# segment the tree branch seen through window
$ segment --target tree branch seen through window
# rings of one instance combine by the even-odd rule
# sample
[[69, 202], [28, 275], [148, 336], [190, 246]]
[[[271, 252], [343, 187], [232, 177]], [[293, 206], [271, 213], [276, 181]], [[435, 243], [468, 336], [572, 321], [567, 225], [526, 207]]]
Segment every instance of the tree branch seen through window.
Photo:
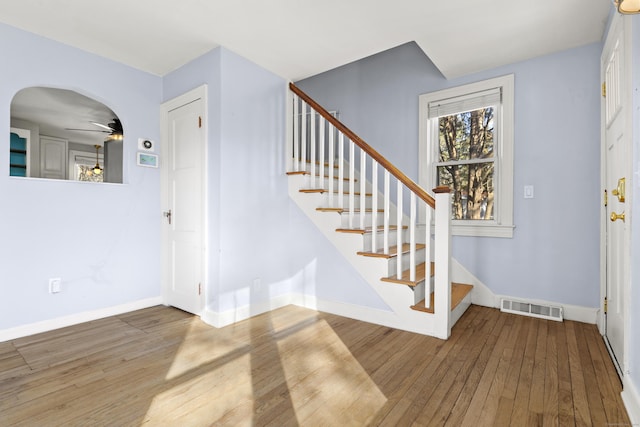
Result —
[[494, 154], [494, 107], [486, 107], [478, 109], [444, 116], [438, 118], [439, 139], [439, 159], [436, 163], [437, 171], [437, 184], [447, 186], [452, 189], [452, 219], [493, 220], [495, 159]]

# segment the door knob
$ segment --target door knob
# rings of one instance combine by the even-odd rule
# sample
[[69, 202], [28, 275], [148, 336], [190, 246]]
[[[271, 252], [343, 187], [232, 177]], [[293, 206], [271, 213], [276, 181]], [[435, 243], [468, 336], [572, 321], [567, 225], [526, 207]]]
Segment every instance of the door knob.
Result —
[[620, 203], [624, 203], [625, 201], [625, 178], [623, 177], [618, 180], [617, 188], [613, 189], [612, 192], [613, 195], [618, 197], [618, 199]]
[[620, 214], [618, 214], [614, 212], [612, 212], [610, 216], [610, 220], [613, 222], [619, 219], [621, 219], [624, 223], [625, 221], [625, 213], [623, 212]]

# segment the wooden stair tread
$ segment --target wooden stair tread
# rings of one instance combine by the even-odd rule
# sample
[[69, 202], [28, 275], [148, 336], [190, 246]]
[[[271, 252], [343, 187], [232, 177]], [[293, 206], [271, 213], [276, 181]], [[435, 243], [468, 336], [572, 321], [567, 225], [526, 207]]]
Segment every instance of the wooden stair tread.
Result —
[[[334, 165], [333, 167], [337, 169], [339, 166], [337, 161], [338, 160], [334, 161]], [[304, 161], [307, 165], [311, 165], [313, 163], [309, 160]], [[329, 167], [329, 162], [323, 162], [324, 167]], [[319, 161], [315, 161], [315, 165], [319, 166], [322, 163]], [[298, 161], [302, 161], [302, 159], [298, 159]]]
[[[304, 193], [324, 193], [329, 191], [328, 189], [320, 188], [313, 188], [309, 189], [300, 189], [299, 192]], [[343, 195], [347, 196], [351, 193], [347, 191], [343, 191]], [[365, 197], [371, 197], [373, 193], [365, 193]], [[354, 196], [359, 196], [362, 194], [359, 192], [354, 192]], [[339, 192], [334, 190], [333, 194], [339, 194]]]
[[[454, 310], [471, 291], [473, 289], [473, 285], [457, 283], [452, 283], [451, 296], [451, 310]], [[434, 293], [432, 292], [430, 296], [430, 308], [426, 308], [425, 304], [425, 300], [419, 301], [416, 305], [412, 305], [411, 309], [424, 312], [434, 314]]]
[[[286, 172], [286, 175], [310, 175], [310, 171], [289, 171], [291, 172]], [[343, 177], [344, 182], [345, 181], [349, 181], [349, 177]], [[333, 176], [333, 179], [339, 179], [339, 176]], [[317, 178], [321, 178], [319, 174], [318, 174], [314, 176]], [[358, 182], [358, 179], [354, 178], [353, 182]], [[324, 174], [324, 178], [329, 178], [329, 176]]]
[[[356, 254], [369, 257], [386, 258], [391, 258], [397, 256], [397, 245], [389, 246], [389, 253], [387, 254], [384, 253], [384, 249], [379, 249], [378, 251], [374, 252], [360, 251]], [[407, 243], [403, 244], [401, 249], [402, 253], [408, 253], [410, 250], [410, 245]], [[424, 249], [427, 246], [424, 244], [415, 244], [416, 250]]]
[[[417, 265], [416, 266], [415, 277], [414, 281], [409, 280], [410, 274], [410, 270], [408, 269], [404, 271], [399, 279], [395, 276], [381, 278], [381, 281], [393, 283], [401, 284], [413, 287], [417, 286], [421, 282], [425, 280], [426, 276], [425, 272], [426, 268], [426, 263], [422, 263]], [[432, 261], [430, 264], [430, 276], [434, 276], [434, 264]]]
[[[346, 213], [350, 212], [348, 208], [330, 207], [319, 207], [315, 210], [322, 212], [329, 212]], [[373, 210], [370, 208], [366, 208], [364, 213], [371, 213]], [[360, 213], [360, 209], [358, 208], [354, 208], [353, 212], [356, 213]], [[379, 213], [383, 213], [385, 211], [382, 209], [377, 209], [378, 214]]]
[[[361, 234], [365, 234], [373, 232], [371, 227], [365, 227], [365, 229], [360, 229], [340, 228], [336, 229], [336, 232], [346, 233]], [[397, 226], [393, 225], [389, 225], [389, 230], [397, 230]], [[384, 226], [378, 226], [377, 229], [380, 233], [384, 230]], [[402, 229], [406, 229], [409, 227], [407, 226], [402, 226]]]

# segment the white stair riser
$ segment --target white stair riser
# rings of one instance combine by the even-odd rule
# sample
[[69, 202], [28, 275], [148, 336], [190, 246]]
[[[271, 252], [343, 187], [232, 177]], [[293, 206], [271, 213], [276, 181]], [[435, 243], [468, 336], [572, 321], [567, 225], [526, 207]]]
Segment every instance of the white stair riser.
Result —
[[[329, 180], [326, 170], [324, 177], [317, 176], [317, 170], [315, 178], [310, 175], [305, 175], [305, 184], [303, 188], [308, 188], [317, 189], [321, 188], [327, 190], [329, 189]], [[350, 180], [343, 178], [343, 190], [345, 193], [350, 192]], [[339, 185], [339, 180], [337, 175], [334, 175], [333, 182], [333, 190], [337, 192]], [[354, 192], [360, 192], [360, 181], [356, 180], [354, 183]], [[366, 183], [365, 187], [367, 192], [370, 192], [370, 184]]]
[[420, 301], [425, 299], [426, 291], [427, 285], [426, 287], [425, 281], [421, 282], [421, 283], [414, 287], [414, 305], [419, 303]]
[[[372, 233], [365, 233], [363, 236], [363, 251], [372, 251]], [[389, 230], [389, 246], [395, 246], [397, 242], [397, 236], [398, 230]], [[381, 249], [383, 247], [384, 241], [383, 231], [379, 230], [376, 234], [377, 249]], [[401, 230], [403, 241], [405, 241], [407, 235], [406, 230]]]
[[[329, 201], [329, 194], [324, 192], [323, 197], [323, 202], [321, 207], [332, 208], [336, 208], [340, 207], [338, 194], [334, 193], [332, 202]], [[349, 205], [349, 194], [343, 194], [343, 201], [342, 205], [344, 209], [348, 209]], [[365, 202], [365, 207], [368, 209], [372, 207], [372, 196], [364, 196]], [[354, 195], [354, 208], [359, 210], [361, 196], [359, 195]], [[379, 199], [378, 204], [378, 209], [382, 208], [382, 205]]]
[[[397, 265], [397, 256], [389, 259], [388, 262], [389, 276], [394, 276], [398, 272], [396, 271]], [[409, 269], [410, 261], [410, 253], [406, 253], [401, 256], [402, 264], [402, 271]], [[416, 250], [416, 264], [420, 264], [424, 262], [425, 256], [426, 251], [424, 249]]]
[[[360, 219], [361, 215], [364, 215], [364, 223], [365, 227], [370, 227], [372, 224], [373, 212], [366, 212], [362, 214], [358, 212], [353, 212], [353, 228], [360, 228]], [[343, 228], [349, 228], [349, 212], [340, 212], [341, 218], [341, 223]], [[384, 213], [379, 211], [376, 215], [376, 220], [377, 226], [382, 226], [384, 223]], [[394, 226], [397, 222], [395, 212], [389, 217], [389, 224]], [[355, 207], [358, 209], [358, 206]]]

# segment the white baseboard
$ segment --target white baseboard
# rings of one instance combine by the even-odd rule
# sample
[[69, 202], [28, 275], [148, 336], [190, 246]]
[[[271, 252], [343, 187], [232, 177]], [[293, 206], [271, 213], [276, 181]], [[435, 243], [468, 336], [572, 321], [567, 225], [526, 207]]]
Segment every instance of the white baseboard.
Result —
[[266, 301], [247, 306], [240, 307], [220, 313], [209, 310], [204, 311], [201, 318], [205, 323], [218, 328], [224, 327], [260, 314], [286, 306], [291, 304], [305, 308], [371, 323], [398, 328], [398, 316], [392, 312], [368, 307], [333, 301], [321, 300], [312, 295], [288, 294]]
[[623, 392], [621, 393], [622, 399], [630, 419], [632, 425], [636, 426], [640, 425], [640, 395], [637, 390], [635, 386], [626, 375], [623, 380]]
[[221, 328], [263, 313], [283, 307], [292, 303], [292, 295], [288, 294], [272, 298], [272, 299], [260, 302], [250, 305], [239, 307], [220, 313], [205, 309], [200, 318], [206, 323], [217, 328]]
[[33, 323], [12, 328], [0, 330], [0, 342], [6, 341], [53, 330], [73, 325], [129, 312], [162, 304], [162, 297], [152, 297], [115, 306], [84, 312], [74, 314], [49, 320]]
[[357, 305], [341, 302], [322, 300], [310, 295], [296, 295], [293, 299], [292, 304], [302, 307], [322, 312], [336, 315], [361, 321], [401, 329], [407, 329], [398, 327], [398, 317], [394, 312], [380, 309]]

